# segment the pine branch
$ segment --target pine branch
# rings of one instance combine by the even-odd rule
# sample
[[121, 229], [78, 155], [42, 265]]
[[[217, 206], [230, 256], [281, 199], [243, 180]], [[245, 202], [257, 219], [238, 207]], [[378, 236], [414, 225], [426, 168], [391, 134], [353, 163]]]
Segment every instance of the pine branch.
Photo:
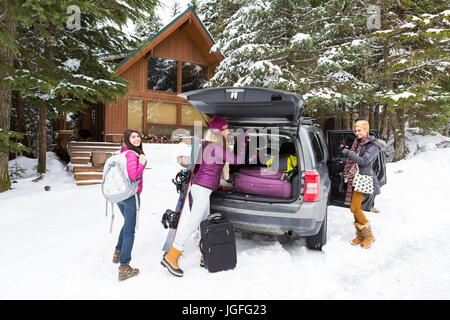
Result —
[[426, 66], [434, 66], [437, 64], [435, 63], [441, 62], [447, 60], [447, 58], [443, 58], [441, 59], [429, 61], [426, 62], [416, 66], [414, 66], [391, 73], [395, 75], [398, 74], [408, 71], [410, 71], [422, 68]]

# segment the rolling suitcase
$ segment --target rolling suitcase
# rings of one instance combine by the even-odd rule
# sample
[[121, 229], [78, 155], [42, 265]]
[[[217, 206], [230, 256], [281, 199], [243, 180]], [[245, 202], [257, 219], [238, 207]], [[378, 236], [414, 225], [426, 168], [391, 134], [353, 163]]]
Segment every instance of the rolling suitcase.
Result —
[[204, 265], [208, 270], [210, 272], [215, 272], [227, 270], [235, 268], [237, 261], [235, 238], [234, 229], [233, 225], [227, 218], [223, 217], [219, 214], [212, 214], [205, 220], [201, 222], [200, 227], [201, 236], [200, 249], [203, 255], [203, 261]]
[[283, 198], [289, 198], [291, 195], [292, 187], [291, 183], [282, 179], [283, 175], [283, 172], [272, 172], [275, 174], [266, 174], [268, 173], [267, 169], [260, 170], [260, 168], [254, 168], [252, 169], [241, 169], [236, 175], [234, 181], [234, 188], [239, 191], [244, 193], [274, 197]]

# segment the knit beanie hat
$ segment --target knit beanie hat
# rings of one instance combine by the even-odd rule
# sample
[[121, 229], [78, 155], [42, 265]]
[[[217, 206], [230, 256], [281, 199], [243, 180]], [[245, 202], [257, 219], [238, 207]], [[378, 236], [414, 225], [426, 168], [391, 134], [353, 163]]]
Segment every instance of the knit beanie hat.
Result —
[[210, 129], [216, 129], [220, 131], [227, 130], [225, 129], [229, 129], [229, 125], [227, 121], [214, 115], [212, 119], [209, 124]]

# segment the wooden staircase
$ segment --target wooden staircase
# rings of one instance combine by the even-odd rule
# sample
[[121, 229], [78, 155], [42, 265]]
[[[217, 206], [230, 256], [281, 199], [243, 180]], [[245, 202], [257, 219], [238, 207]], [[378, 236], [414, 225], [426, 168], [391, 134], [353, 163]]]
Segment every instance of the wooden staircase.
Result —
[[78, 186], [97, 184], [101, 184], [103, 177], [103, 166], [93, 166], [91, 161], [93, 152], [100, 153], [119, 153], [121, 148], [122, 143], [104, 142], [89, 142], [81, 141], [83, 142], [72, 141], [68, 143], [68, 148], [70, 156], [70, 163], [68, 164], [69, 168], [73, 171], [76, 183]]

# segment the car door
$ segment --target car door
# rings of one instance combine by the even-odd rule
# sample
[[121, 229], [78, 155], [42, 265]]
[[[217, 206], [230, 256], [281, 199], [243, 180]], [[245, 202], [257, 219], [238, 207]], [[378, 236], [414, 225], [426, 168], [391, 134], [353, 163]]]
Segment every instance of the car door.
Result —
[[[331, 195], [330, 204], [348, 208], [345, 204], [345, 195], [346, 191], [343, 182], [343, 170], [347, 159], [342, 153], [339, 147], [340, 143], [350, 147], [355, 139], [354, 131], [348, 130], [331, 130], [327, 132], [327, 143], [329, 154], [328, 167], [331, 184]], [[386, 184], [386, 178], [385, 155], [383, 150], [378, 155], [378, 156], [373, 165], [373, 169], [377, 176], [380, 186]], [[366, 211], [370, 210], [374, 196], [372, 195], [365, 195], [362, 204], [362, 209]], [[380, 139], [380, 133], [376, 130], [370, 130], [370, 134]]]

